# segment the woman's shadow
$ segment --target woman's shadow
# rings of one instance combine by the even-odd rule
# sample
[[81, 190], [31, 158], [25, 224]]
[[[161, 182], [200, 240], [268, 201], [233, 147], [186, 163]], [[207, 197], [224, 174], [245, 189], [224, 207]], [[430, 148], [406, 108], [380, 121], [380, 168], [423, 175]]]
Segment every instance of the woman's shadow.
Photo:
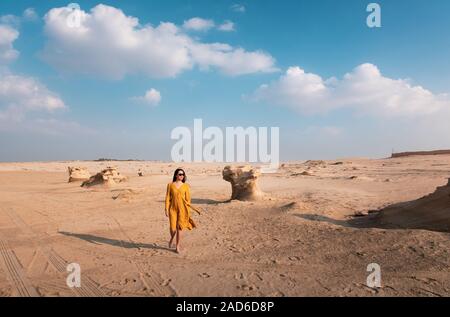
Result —
[[191, 202], [193, 203], [191, 204], [195, 204], [212, 205], [216, 205], [220, 204], [227, 203], [231, 202], [231, 200], [220, 201], [211, 199], [195, 198], [192, 198]]
[[167, 247], [159, 246], [156, 244], [137, 243], [121, 240], [92, 235], [93, 234], [86, 234], [74, 233], [62, 231], [57, 232], [66, 236], [73, 237], [86, 241], [90, 243], [100, 245], [105, 244], [113, 246], [125, 248], [130, 249], [134, 248], [139, 250], [142, 249], [146, 249], [161, 250], [170, 251], [174, 252], [174, 250]]

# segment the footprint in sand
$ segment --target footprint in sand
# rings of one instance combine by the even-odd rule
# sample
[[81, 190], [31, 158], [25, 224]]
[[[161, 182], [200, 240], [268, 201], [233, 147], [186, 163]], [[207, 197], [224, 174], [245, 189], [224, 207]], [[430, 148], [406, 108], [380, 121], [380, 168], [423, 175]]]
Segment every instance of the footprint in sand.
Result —
[[199, 274], [200, 277], [205, 278], [209, 278], [210, 276], [210, 275], [206, 273], [203, 273]]
[[240, 289], [246, 291], [252, 291], [256, 289], [257, 288], [253, 285], [244, 284], [242, 285], [237, 286], [237, 289]]
[[241, 253], [242, 251], [243, 250], [238, 248], [234, 245], [233, 244], [230, 248], [229, 246], [229, 250], [235, 253]]
[[260, 274], [255, 272], [250, 275], [256, 276], [256, 277], [259, 281], [263, 281], [264, 280]]
[[172, 280], [171, 279], [167, 279], [163, 281], [161, 285], [165, 287], [169, 285]]

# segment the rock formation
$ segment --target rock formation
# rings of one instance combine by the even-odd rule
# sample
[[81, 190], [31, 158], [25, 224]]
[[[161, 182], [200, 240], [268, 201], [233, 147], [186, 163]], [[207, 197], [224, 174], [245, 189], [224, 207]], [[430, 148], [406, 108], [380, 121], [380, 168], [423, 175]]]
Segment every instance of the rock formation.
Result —
[[107, 167], [107, 168], [103, 170], [95, 175], [91, 177], [87, 181], [83, 182], [81, 186], [84, 187], [89, 187], [97, 185], [103, 185], [112, 186], [118, 183], [125, 181], [127, 178], [119, 173], [115, 167]]
[[69, 182], [84, 181], [88, 180], [91, 176], [87, 168], [83, 167], [70, 167], [69, 165], [68, 169], [69, 177]]
[[450, 179], [447, 184], [436, 189], [436, 191], [428, 195], [417, 200], [393, 205], [380, 210], [377, 214], [375, 219], [379, 227], [388, 228], [397, 228], [420, 229], [445, 232], [450, 232]]
[[309, 160], [304, 163], [304, 165], [305, 165], [309, 168], [319, 167], [324, 168], [326, 167], [326, 162], [322, 160]]
[[257, 183], [257, 179], [260, 175], [260, 171], [249, 166], [242, 166], [236, 167], [226, 166], [222, 173], [224, 180], [230, 182], [232, 187], [232, 193], [231, 200], [237, 200], [248, 201], [260, 199], [264, 194], [261, 192]]

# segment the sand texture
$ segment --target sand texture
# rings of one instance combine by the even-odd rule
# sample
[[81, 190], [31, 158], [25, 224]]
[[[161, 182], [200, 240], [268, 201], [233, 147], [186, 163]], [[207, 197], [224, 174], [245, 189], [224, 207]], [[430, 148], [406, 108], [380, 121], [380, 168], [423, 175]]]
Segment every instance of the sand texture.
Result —
[[[180, 255], [168, 248], [169, 228], [164, 212], [164, 201], [166, 186], [178, 164], [158, 162], [66, 162], [0, 163], [0, 296], [450, 296], [450, 189], [447, 185], [450, 177], [450, 155], [412, 156], [389, 159], [349, 159], [332, 161], [285, 162], [277, 173], [260, 175], [258, 185], [265, 196], [255, 201], [231, 201], [231, 184], [221, 178], [225, 164], [184, 164], [193, 197], [193, 204], [202, 210], [202, 215], [192, 214], [199, 228], [183, 234], [183, 250]], [[69, 182], [68, 166], [87, 168], [91, 176], [113, 165], [127, 180], [81, 188], [81, 182]], [[372, 262], [381, 266], [382, 287], [374, 290], [366, 285], [367, 267]], [[68, 263], [78, 263], [81, 268], [82, 288], [69, 288], [66, 284]]]

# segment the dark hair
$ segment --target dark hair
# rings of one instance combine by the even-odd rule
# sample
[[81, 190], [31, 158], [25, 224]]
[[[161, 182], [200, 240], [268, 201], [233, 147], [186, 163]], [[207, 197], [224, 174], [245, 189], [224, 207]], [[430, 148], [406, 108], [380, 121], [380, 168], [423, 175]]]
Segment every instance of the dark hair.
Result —
[[187, 179], [187, 178], [186, 174], [184, 170], [180, 168], [179, 168], [175, 170], [173, 178], [173, 182], [175, 182], [177, 179], [177, 175], [180, 171], [184, 173], [184, 176], [182, 182], [185, 183]]

